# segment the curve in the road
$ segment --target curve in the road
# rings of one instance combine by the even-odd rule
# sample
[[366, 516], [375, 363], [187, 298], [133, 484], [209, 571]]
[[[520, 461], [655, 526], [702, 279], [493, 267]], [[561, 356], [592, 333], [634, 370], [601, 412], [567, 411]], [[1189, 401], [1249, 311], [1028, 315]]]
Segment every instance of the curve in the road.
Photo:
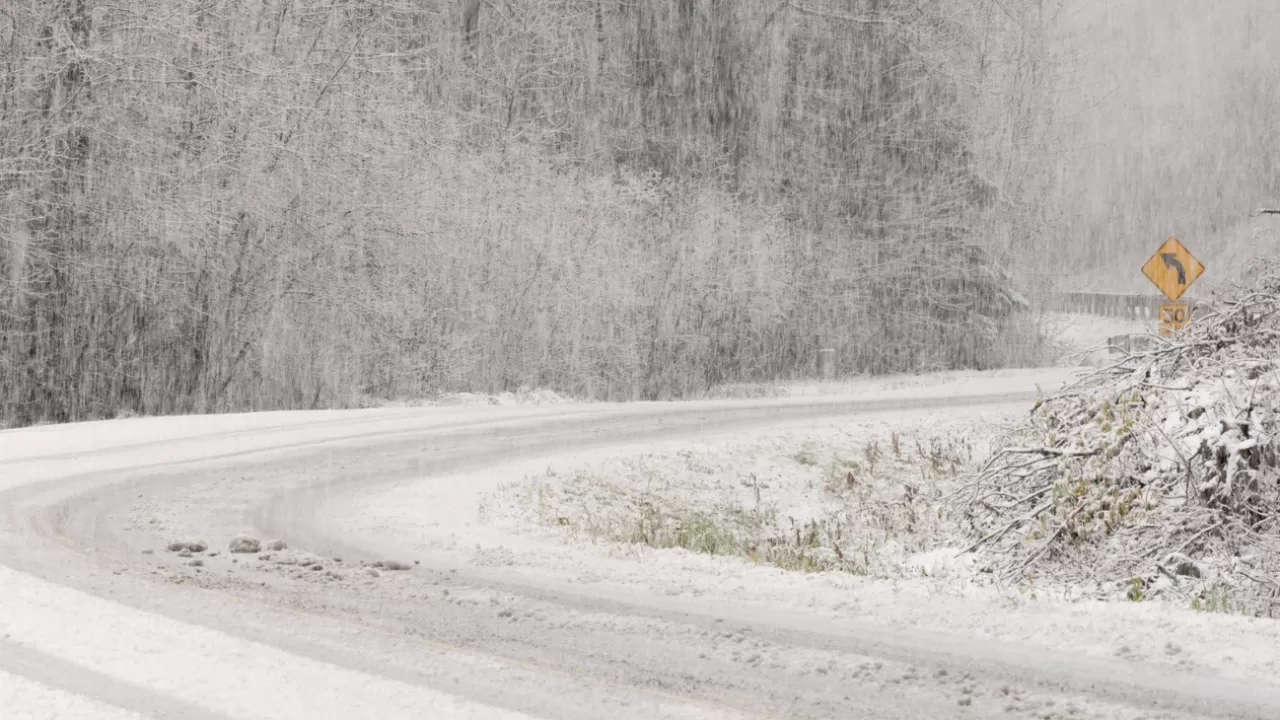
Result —
[[[715, 658], [727, 624], [772, 651], [875, 657], [1032, 685], [1044, 690], [1214, 717], [1280, 717], [1280, 692], [1190, 675], [1160, 675], [1123, 663], [1091, 660], [937, 635], [821, 621], [794, 614], [699, 606], [698, 602], [541, 581], [517, 571], [425, 565], [414, 570], [405, 595], [366, 595], [358, 586], [317, 593], [316, 586], [203, 580], [155, 582], [155, 559], [142, 554], [148, 538], [124, 520], [138, 499], [204, 495], [202, 489], [224, 487], [225, 505], [191, 511], [213, 525], [253, 522], [266, 534], [285, 536], [321, 554], [341, 553], [349, 562], [384, 554], [335, 533], [315, 516], [319, 502], [384, 483], [575, 449], [673, 437], [704, 430], [760, 427], [800, 418], [831, 417], [909, 407], [949, 407], [1030, 400], [1035, 392], [1017, 390], [970, 396], [900, 395], [870, 400], [736, 403], [620, 409], [609, 406], [439, 422], [404, 414], [332, 421], [326, 428], [283, 425], [229, 432], [211, 451], [151, 462], [142, 443], [80, 455], [71, 472], [52, 471], [50, 455], [30, 454], [8, 468], [25, 468], [40, 481], [14, 484], [0, 494], [0, 564], [51, 585], [0, 600], [13, 615], [44, 606], [43, 630], [16, 630], [33, 641], [23, 653], [0, 654], [0, 671], [14, 673], [84, 695], [152, 717], [237, 717], [237, 706], [272, 717], [332, 717], [362, 695], [350, 685], [377, 679], [402, 700], [379, 706], [392, 717], [408, 708], [436, 707], [444, 717], [471, 717], [476, 708], [447, 698], [467, 698], [496, 713], [528, 713], [540, 717], [726, 717], [783, 712], [793, 716], [912, 717], [955, 709], [949, 696], [913, 688], [911, 702], [893, 694], [847, 699], [850, 688], [868, 690], [866, 684], [765, 672]], [[116, 669], [107, 683], [92, 670], [68, 672], [38, 648], [56, 646], [63, 657], [76, 651], [54, 628], [53, 597], [75, 604], [63, 591], [110, 599], [138, 614], [116, 618], [150, 641], [120, 652], [164, 653], [163, 640], [186, 647], [198, 674], [200, 646], [214, 659], [278, 650], [277, 664], [319, 661], [353, 676], [314, 666], [236, 673], [223, 661], [205, 686], [236, 683], [249, 699], [239, 704], [190, 683]], [[438, 599], [447, 588], [504, 606], [531, 608], [528, 623], [515, 623], [490, 607]], [[348, 685], [262, 705], [271, 688], [316, 682]], [[166, 635], [151, 637], [147, 617], [170, 621]], [[192, 643], [173, 634], [219, 633]], [[77, 657], [76, 667], [92, 667], [93, 657]]]

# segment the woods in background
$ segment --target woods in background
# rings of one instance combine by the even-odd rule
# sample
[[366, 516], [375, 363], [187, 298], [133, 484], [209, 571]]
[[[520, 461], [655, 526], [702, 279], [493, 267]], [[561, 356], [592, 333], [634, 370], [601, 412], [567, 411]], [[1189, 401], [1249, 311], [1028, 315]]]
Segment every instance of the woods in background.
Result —
[[1066, 72], [1076, 79], [1064, 85], [1053, 144], [1062, 149], [1051, 161], [1060, 178], [1046, 203], [1060, 209], [1050, 227], [1053, 244], [1067, 261], [1072, 289], [1149, 293], [1152, 285], [1136, 270], [1170, 234], [1182, 239], [1210, 269], [1195, 291], [1202, 298], [1211, 287], [1224, 288], [1241, 279], [1240, 271], [1257, 266], [1257, 256], [1275, 256], [1278, 221], [1247, 223], [1257, 207], [1280, 207], [1280, 24], [1275, 22], [1276, 3], [1271, 0], [1072, 0], [1076, 10], [1061, 17], [1058, 46], [1072, 48]]
[[501, 391], [527, 384], [600, 399], [679, 398], [723, 382], [801, 377], [812, 372], [817, 347], [834, 347], [841, 372], [990, 367], [1039, 359], [1036, 323], [1013, 311], [1036, 284], [1028, 262], [1049, 215], [1042, 201], [1055, 182], [1044, 161], [1056, 74], [1048, 35], [1053, 9], [1045, 0], [210, 0], [12, 0], [0, 16], [0, 423], [21, 424], [145, 414], [339, 406], [455, 390]]

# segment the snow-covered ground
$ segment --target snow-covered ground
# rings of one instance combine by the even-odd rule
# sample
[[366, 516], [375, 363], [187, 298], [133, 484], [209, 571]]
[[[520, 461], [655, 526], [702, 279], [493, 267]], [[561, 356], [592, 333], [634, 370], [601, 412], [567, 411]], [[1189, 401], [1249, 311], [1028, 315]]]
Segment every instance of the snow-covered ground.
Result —
[[[414, 712], [434, 717], [520, 720], [529, 716], [472, 704], [452, 695], [339, 668], [214, 631], [158, 617], [0, 568], [0, 635], [4, 635], [0, 647], [13, 646], [56, 658], [61, 664], [93, 670], [107, 680], [141, 689], [136, 698], [154, 712], [179, 703], [236, 718], [256, 717], [307, 720], [322, 717], [407, 717]], [[11, 686], [17, 702], [46, 702], [52, 691], [27, 683]], [[5, 675], [0, 675], [0, 699], [5, 696]], [[92, 708], [70, 705], [68, 712], [84, 712]], [[50, 706], [39, 717], [54, 717]]]
[[21, 676], [0, 671], [0, 707], [8, 720], [42, 720], [50, 718], [93, 718], [103, 720], [146, 720], [144, 715], [104, 703], [93, 701], [82, 695], [56, 689]]
[[[996, 431], [1071, 375], [1054, 370], [900, 378], [840, 384], [840, 395], [821, 395], [804, 385], [775, 399], [628, 404], [518, 403], [113, 421], [0, 433], [0, 717], [346, 718], [351, 717], [1015, 717], [1267, 717], [1280, 703], [1274, 681], [1280, 637], [1270, 623], [1155, 604], [1103, 604], [1046, 587], [1022, 594], [984, 585], [947, 554], [955, 529], [942, 500]], [[659, 524], [691, 518], [751, 532], [713, 535], [722, 556], [687, 551], [688, 539], [633, 542], [636, 515]], [[289, 540], [287, 553], [229, 554], [227, 540], [245, 531]], [[737, 540], [787, 537], [799, 527], [806, 554], [770, 554]], [[182, 557], [165, 546], [184, 537], [207, 540], [210, 548]], [[370, 567], [373, 558], [397, 558], [405, 570]]]
[[[951, 633], [1096, 657], [1138, 660], [1146, 667], [1192, 670], [1249, 682], [1270, 681], [1280, 669], [1280, 623], [1195, 611], [1188, 606], [1097, 601], [1098, 587], [995, 588], [971, 571], [971, 560], [958, 554], [942, 501], [968, 463], [951, 470], [951, 456], [982, 458], [985, 440], [1028, 409], [1022, 404], [962, 410], [898, 412], [672, 442], [515, 463], [427, 483], [405, 482], [376, 494], [342, 500], [326, 508], [342, 531], [385, 547], [399, 547], [418, 557], [442, 557], [460, 566], [491, 566], [574, 584], [588, 584], [767, 609], [799, 609], [816, 616]], [[846, 555], [864, 572], [797, 572], [740, 554], [717, 556], [623, 540], [654, 505], [666, 512], [713, 517], [730, 532], [755, 507], [764, 507], [781, 530], [805, 532], [812, 520], [845, 519]], [[929, 448], [943, 448], [947, 460], [935, 470]], [[871, 471], [866, 454], [874, 446], [881, 467]], [[896, 459], [891, 445], [896, 434], [904, 459]], [[842, 475], [853, 472], [853, 487], [843, 487]]]

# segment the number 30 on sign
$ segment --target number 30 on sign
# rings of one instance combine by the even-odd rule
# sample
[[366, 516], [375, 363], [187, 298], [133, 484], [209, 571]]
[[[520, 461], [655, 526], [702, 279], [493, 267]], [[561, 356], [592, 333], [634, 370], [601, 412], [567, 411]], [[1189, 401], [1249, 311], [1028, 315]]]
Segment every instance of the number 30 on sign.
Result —
[[1175, 332], [1182, 330], [1190, 318], [1190, 308], [1188, 303], [1168, 303], [1159, 305], [1159, 334], [1166, 337], [1172, 337]]

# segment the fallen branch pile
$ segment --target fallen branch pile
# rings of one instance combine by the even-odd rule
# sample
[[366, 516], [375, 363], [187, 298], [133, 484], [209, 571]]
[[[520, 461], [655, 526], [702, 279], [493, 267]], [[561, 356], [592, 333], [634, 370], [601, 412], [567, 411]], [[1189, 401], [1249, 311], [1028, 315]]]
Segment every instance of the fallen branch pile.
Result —
[[1178, 338], [1155, 338], [1147, 351], [1129, 354], [1038, 403], [1027, 421], [1003, 439], [975, 479], [953, 498], [971, 534], [969, 550], [983, 555], [986, 569], [1005, 581], [1033, 580], [1040, 575], [1075, 583], [1094, 579], [1137, 600], [1166, 592], [1185, 595], [1198, 607], [1269, 614], [1280, 607], [1280, 468], [1276, 444], [1280, 429], [1280, 276], [1272, 276], [1203, 312]]

